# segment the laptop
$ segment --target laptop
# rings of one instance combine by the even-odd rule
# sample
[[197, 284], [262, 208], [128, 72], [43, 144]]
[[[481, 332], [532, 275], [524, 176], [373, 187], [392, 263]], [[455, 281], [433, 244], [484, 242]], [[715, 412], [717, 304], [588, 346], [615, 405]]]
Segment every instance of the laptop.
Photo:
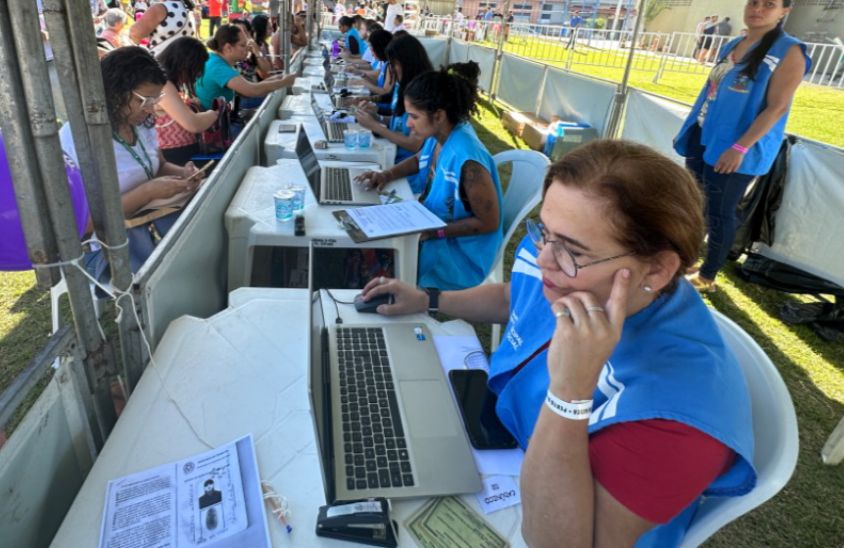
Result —
[[447, 495], [478, 492], [482, 485], [459, 414], [428, 329], [422, 323], [394, 322], [383, 324], [335, 324], [334, 318], [324, 318], [323, 305], [333, 299], [326, 289], [311, 292], [309, 393], [318, 441], [326, 498], [329, 503], [372, 497], [403, 498]]
[[344, 140], [344, 133], [348, 128], [348, 124], [343, 122], [336, 122], [328, 120], [313, 94], [311, 94], [311, 102], [313, 111], [321, 127], [326, 140], [330, 143], [342, 143]]
[[297, 131], [297, 138], [295, 151], [318, 203], [325, 205], [372, 205], [381, 203], [381, 197], [379, 191], [369, 190], [354, 182], [355, 177], [369, 170], [378, 169], [378, 164], [371, 164], [359, 163], [359, 167], [321, 167], [305, 130], [303, 126], [299, 125]]

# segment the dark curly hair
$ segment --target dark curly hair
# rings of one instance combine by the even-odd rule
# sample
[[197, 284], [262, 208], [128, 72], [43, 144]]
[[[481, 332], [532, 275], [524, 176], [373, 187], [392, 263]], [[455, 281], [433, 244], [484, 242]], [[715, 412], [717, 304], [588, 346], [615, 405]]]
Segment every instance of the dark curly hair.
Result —
[[147, 49], [136, 46], [129, 46], [116, 49], [104, 56], [101, 61], [101, 68], [108, 113], [112, 129], [116, 131], [126, 120], [125, 110], [133, 97], [132, 91], [145, 84], [164, 85], [167, 77], [161, 67]]
[[456, 63], [437, 71], [428, 72], [417, 77], [409, 84], [404, 95], [414, 106], [430, 115], [440, 109], [444, 110], [449, 121], [455, 125], [470, 118], [471, 114], [477, 111], [478, 86], [477, 81], [480, 74], [480, 67], [476, 62], [470, 61], [465, 63]]
[[202, 42], [193, 37], [183, 36], [173, 41], [156, 59], [164, 71], [168, 80], [174, 84], [177, 88], [186, 87], [191, 96], [196, 96], [194, 87], [196, 80], [202, 76], [205, 64], [209, 57], [208, 51]]

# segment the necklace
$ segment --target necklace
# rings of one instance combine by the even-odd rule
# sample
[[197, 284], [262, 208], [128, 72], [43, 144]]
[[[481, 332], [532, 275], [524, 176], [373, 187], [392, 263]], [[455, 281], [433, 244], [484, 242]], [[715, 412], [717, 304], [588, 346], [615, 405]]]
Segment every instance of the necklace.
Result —
[[113, 137], [132, 157], [143, 169], [147, 176], [147, 180], [151, 180], [154, 176], [153, 171], [153, 164], [148, 154], [142, 141], [137, 134], [136, 128], [133, 126], [131, 127], [135, 142], [140, 146], [140, 148], [146, 161], [145, 163], [132, 147], [115, 131], [113, 131]]

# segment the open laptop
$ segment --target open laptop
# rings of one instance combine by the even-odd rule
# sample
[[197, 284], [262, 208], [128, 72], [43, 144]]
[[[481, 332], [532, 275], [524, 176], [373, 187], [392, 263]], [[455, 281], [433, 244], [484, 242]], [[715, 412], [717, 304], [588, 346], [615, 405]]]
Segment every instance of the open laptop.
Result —
[[379, 191], [369, 190], [354, 182], [354, 178], [366, 171], [379, 168], [376, 164], [367, 164], [361, 163], [359, 167], [321, 167], [306, 132], [301, 123], [297, 129], [296, 154], [301, 164], [318, 203], [325, 205], [372, 205], [381, 203]]
[[383, 324], [335, 324], [331, 317], [327, 323], [322, 307], [324, 300], [332, 299], [327, 290], [311, 291], [309, 392], [318, 440], [326, 497], [328, 503], [371, 497], [404, 498], [478, 492], [482, 486], [465, 432], [428, 329], [422, 323], [394, 322]]
[[321, 127], [326, 140], [330, 143], [342, 143], [344, 140], [344, 133], [348, 128], [348, 124], [343, 122], [335, 122], [328, 119], [323, 110], [319, 105], [313, 94], [311, 94], [311, 102], [313, 111]]

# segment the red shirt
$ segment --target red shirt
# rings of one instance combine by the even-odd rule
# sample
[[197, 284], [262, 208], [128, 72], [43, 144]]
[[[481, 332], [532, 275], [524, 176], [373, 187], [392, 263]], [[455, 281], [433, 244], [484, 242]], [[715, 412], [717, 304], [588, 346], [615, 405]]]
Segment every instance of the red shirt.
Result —
[[222, 17], [223, 0], [207, 0], [208, 12], [209, 17]]
[[608, 426], [589, 438], [589, 454], [593, 476], [614, 498], [639, 517], [654, 523], [667, 523], [694, 501], [713, 480], [731, 467], [736, 455], [731, 449], [705, 433], [677, 421], [653, 419]]

